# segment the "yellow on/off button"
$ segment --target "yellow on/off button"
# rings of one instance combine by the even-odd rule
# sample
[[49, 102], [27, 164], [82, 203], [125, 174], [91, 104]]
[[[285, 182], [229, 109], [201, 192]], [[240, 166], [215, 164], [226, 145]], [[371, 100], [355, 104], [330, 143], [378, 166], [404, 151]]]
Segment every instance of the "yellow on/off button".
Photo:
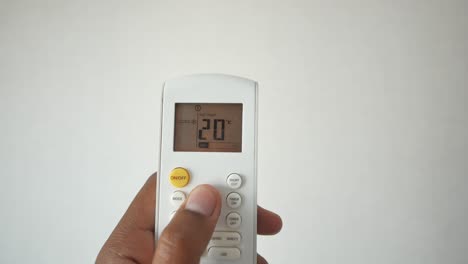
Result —
[[170, 173], [169, 179], [171, 184], [175, 187], [180, 188], [184, 187], [188, 184], [190, 180], [190, 176], [189, 172], [185, 169], [180, 167], [173, 169]]

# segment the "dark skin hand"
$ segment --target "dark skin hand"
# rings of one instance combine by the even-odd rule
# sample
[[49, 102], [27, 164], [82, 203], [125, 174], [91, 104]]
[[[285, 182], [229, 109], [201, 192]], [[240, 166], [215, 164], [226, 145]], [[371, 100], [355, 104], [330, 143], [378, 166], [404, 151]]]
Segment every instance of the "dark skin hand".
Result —
[[[219, 192], [213, 187], [209, 185], [200, 185], [191, 192], [187, 200], [180, 208], [162, 234], [155, 248], [154, 222], [155, 218], [156, 174], [153, 174], [138, 193], [102, 248], [96, 260], [97, 264], [113, 263], [118, 264], [170, 264], [197, 264], [208, 244], [213, 232], [221, 210], [221, 198]], [[274, 235], [282, 229], [282, 220], [278, 215], [258, 206], [257, 215], [257, 233], [261, 235]], [[257, 264], [268, 264], [262, 256], [257, 255]]]

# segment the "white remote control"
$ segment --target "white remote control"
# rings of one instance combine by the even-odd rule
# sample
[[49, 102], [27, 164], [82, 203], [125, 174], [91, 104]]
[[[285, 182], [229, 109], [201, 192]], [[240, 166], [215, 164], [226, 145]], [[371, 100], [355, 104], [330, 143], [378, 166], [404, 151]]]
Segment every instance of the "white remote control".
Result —
[[163, 90], [159, 174], [158, 173], [155, 233], [158, 239], [174, 213], [185, 200], [192, 189], [201, 184], [210, 184], [218, 189], [222, 197], [222, 210], [213, 235], [205, 253], [200, 260], [202, 264], [219, 264], [223, 263], [238, 264], [256, 264], [257, 198], [257, 141], [256, 137], [257, 127], [257, 82], [243, 78], [218, 74], [199, 74], [186, 76], [165, 82]]

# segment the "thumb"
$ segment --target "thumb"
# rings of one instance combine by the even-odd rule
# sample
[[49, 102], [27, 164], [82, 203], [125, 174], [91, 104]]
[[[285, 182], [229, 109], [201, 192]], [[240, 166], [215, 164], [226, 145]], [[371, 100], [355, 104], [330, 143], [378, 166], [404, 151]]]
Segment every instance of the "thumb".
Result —
[[221, 199], [218, 190], [209, 185], [200, 185], [191, 192], [186, 202], [176, 213], [171, 221], [162, 233], [157, 243], [157, 247], [153, 260], [153, 264], [191, 264], [199, 263], [201, 257], [207, 246], [216, 225], [221, 209]]

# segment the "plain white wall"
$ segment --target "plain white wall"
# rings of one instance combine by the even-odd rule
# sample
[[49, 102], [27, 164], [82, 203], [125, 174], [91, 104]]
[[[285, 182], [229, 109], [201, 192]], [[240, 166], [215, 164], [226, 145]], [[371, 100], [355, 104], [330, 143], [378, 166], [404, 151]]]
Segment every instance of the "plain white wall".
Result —
[[468, 263], [468, 1], [133, 1], [48, 1], [0, 0], [0, 263], [90, 263], [144, 181], [156, 169], [161, 85], [164, 80], [183, 74], [206, 72], [222, 72], [256, 79], [260, 84], [259, 147], [259, 203], [283, 215], [284, 229], [277, 237], [259, 238], [259, 251], [273, 263], [409, 263]]

